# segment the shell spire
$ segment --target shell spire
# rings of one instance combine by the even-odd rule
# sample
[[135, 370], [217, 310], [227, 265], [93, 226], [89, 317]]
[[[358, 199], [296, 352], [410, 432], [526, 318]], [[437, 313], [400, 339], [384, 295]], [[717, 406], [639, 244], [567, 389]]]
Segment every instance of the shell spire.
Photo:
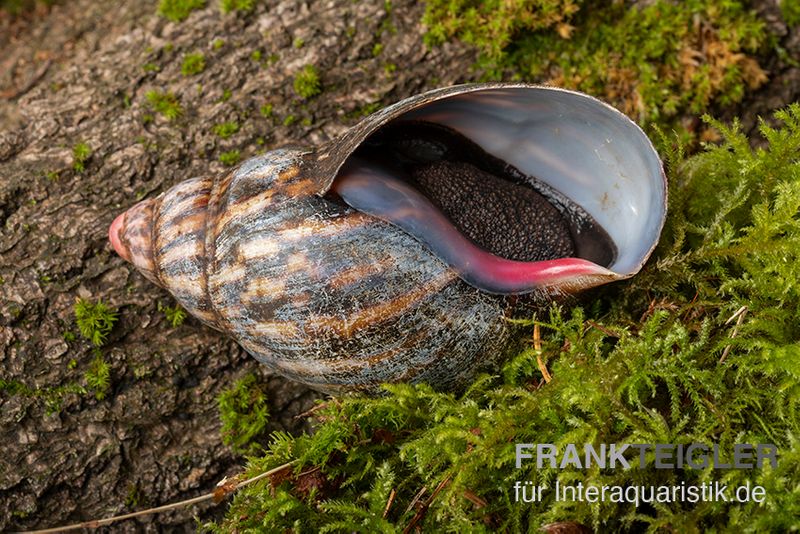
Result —
[[114, 249], [120, 256], [134, 265], [146, 278], [169, 291], [186, 310], [209, 326], [218, 328], [218, 322], [208, 295], [206, 241], [207, 211], [213, 180], [196, 178], [181, 183], [155, 198], [142, 201], [116, 218], [109, 229], [109, 239]]

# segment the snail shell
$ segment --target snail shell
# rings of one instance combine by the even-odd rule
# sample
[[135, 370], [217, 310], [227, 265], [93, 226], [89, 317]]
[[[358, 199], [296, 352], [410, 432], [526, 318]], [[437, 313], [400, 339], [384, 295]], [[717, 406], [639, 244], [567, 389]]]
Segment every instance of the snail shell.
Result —
[[659, 158], [644, 133], [620, 112], [587, 95], [555, 88], [517, 84], [479, 84], [438, 89], [402, 101], [372, 115], [329, 144], [316, 150], [281, 149], [250, 159], [224, 175], [183, 181], [158, 197], [141, 202], [115, 219], [108, 232], [114, 249], [153, 282], [169, 290], [188, 311], [204, 323], [233, 337], [244, 349], [281, 374], [324, 391], [375, 390], [381, 382], [426, 381], [443, 390], [464, 383], [480, 364], [502, 354], [512, 338], [508, 320], [523, 301], [545, 299], [633, 276], [641, 267], [657, 243], [666, 213], [666, 181]]

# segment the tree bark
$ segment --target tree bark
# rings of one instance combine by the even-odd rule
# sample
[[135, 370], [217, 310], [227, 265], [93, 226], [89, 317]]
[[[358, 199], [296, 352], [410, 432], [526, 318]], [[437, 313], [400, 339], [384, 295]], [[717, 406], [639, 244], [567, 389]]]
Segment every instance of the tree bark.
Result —
[[[411, 0], [393, 1], [388, 11], [382, 0], [259, 3], [251, 13], [221, 14], [215, 2], [176, 24], [156, 15], [156, 2], [99, 2], [73, 0], [26, 19], [0, 18], [0, 323], [0, 440], [0, 530], [42, 528], [113, 515], [184, 499], [210, 491], [218, 480], [239, 470], [244, 461], [221, 443], [216, 396], [245, 373], [255, 372], [269, 389], [272, 430], [301, 431], [309, 424], [293, 417], [310, 407], [319, 395], [270, 373], [231, 341], [191, 319], [173, 329], [157, 305], [175, 305], [169, 294], [151, 284], [111, 251], [106, 230], [115, 216], [142, 197], [153, 196], [184, 179], [222, 171], [219, 154], [238, 149], [243, 158], [289, 143], [316, 145], [341, 133], [363, 114], [409, 95], [467, 79], [475, 57], [466, 47], [451, 44], [430, 51], [422, 44], [421, 7]], [[104, 301], [119, 311], [119, 318], [101, 352], [111, 369], [111, 387], [103, 400], [82, 393], [64, 393], [57, 407], [58, 387], [85, 384], [83, 377], [96, 353], [76, 329], [73, 306], [77, 297]], [[164, 528], [193, 529], [193, 516], [208, 517], [210, 504], [121, 523], [128, 530]], [[307, 101], [294, 93], [293, 78], [308, 63], [319, 68], [323, 92]], [[152, 89], [178, 96], [183, 113], [171, 122], [152, 109], [144, 95]], [[207, 68], [191, 77], [180, 73], [183, 54], [203, 52]], [[74, 168], [73, 147], [81, 141], [92, 149], [82, 173]], [[214, 134], [214, 125], [237, 120], [240, 130], [227, 140]]]

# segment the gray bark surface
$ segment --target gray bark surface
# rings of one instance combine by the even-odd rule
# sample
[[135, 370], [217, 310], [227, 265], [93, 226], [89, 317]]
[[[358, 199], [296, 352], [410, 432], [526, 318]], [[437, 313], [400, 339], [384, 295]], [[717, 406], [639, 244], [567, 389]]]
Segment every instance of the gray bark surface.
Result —
[[[140, 198], [155, 195], [183, 179], [222, 171], [219, 154], [240, 149], [243, 158], [286, 144], [316, 145], [338, 135], [368, 111], [430, 88], [466, 81], [475, 57], [466, 47], [450, 45], [428, 51], [422, 43], [421, 4], [394, 0], [388, 14], [383, 1], [263, 2], [250, 13], [221, 14], [215, 1], [176, 24], [156, 15], [156, 2], [98, 2], [74, 0], [24, 19], [0, 18], [0, 275], [0, 380], [28, 386], [28, 395], [0, 389], [0, 530], [42, 528], [108, 516], [193, 497], [212, 490], [218, 480], [239, 471], [245, 462], [221, 443], [217, 396], [244, 374], [255, 371], [270, 393], [271, 429], [297, 432], [308, 428], [308, 421], [294, 417], [312, 406], [318, 394], [274, 376], [231, 341], [191, 319], [173, 329], [157, 306], [176, 304], [166, 292], [149, 283], [111, 250], [106, 233], [113, 218]], [[73, 307], [76, 297], [105, 301], [119, 311], [119, 319], [101, 353], [111, 368], [111, 386], [104, 399], [77, 393], [64, 393], [61, 405], [51, 414], [41, 393], [60, 386], [81, 384], [95, 352], [75, 326]], [[207, 504], [117, 524], [116, 530], [193, 529], [196, 520], [224, 510]], [[308, 63], [318, 67], [324, 92], [306, 102], [293, 91], [293, 77]], [[183, 114], [172, 123], [152, 110], [144, 94], [151, 90], [172, 91], [180, 100]], [[182, 56], [196, 51], [205, 54], [206, 70], [195, 76], [181, 75]], [[82, 173], [73, 170], [72, 149], [80, 141], [93, 150]], [[225, 141], [213, 133], [213, 126], [234, 119], [241, 125], [240, 131]], [[259, 113], [265, 104], [272, 104], [272, 117]]]

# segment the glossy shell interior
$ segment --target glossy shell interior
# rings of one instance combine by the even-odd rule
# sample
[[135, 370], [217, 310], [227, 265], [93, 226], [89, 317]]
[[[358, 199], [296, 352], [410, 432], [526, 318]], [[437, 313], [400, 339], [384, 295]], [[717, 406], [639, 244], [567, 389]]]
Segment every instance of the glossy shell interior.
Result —
[[[498, 84], [450, 88], [410, 98], [365, 121], [367, 127], [359, 142], [387, 124], [412, 120], [440, 124], [457, 131], [487, 152], [551, 187], [586, 211], [611, 238], [617, 249], [613, 263], [586, 275], [576, 289], [629, 277], [639, 271], [657, 243], [666, 215], [666, 182], [660, 159], [648, 138], [636, 124], [614, 108], [585, 94], [544, 86]], [[551, 286], [569, 286], [569, 281], [553, 280]], [[575, 277], [575, 265], [570, 276]]]
[[603, 227], [617, 246], [619, 254], [609, 269], [625, 277], [638, 272], [657, 242], [664, 223], [666, 208], [666, 183], [660, 159], [648, 138], [636, 124], [612, 107], [584, 94], [546, 87], [515, 88], [511, 87], [466, 93], [435, 102], [408, 113], [408, 117], [447, 125], [479, 144], [486, 151], [512, 164], [525, 173], [537, 177], [581, 206]]

